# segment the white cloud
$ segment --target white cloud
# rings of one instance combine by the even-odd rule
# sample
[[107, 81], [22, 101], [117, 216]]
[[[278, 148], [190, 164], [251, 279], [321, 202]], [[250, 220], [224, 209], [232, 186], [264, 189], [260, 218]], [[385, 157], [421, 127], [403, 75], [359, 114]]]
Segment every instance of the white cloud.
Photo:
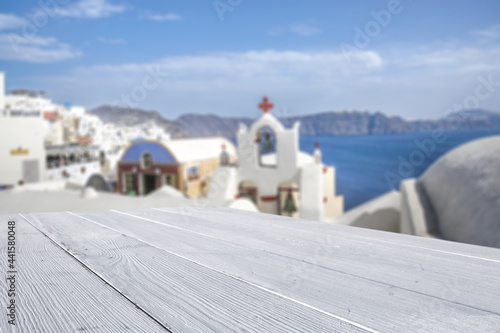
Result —
[[483, 37], [490, 39], [496, 39], [500, 38], [500, 24], [498, 24], [490, 27], [486, 29], [479, 30], [475, 30], [471, 31], [471, 34]]
[[72, 49], [69, 45], [60, 42], [56, 39], [52, 37], [34, 37], [26, 38], [11, 32], [10, 34], [0, 34], [0, 60], [10, 60], [37, 63], [48, 63], [57, 62], [78, 57], [82, 55], [80, 51]]
[[157, 14], [153, 14], [148, 16], [148, 19], [156, 21], [177, 21], [182, 20], [182, 17], [180, 15], [173, 13], [168, 13], [164, 15]]
[[98, 39], [101, 43], [112, 44], [123, 44], [126, 42], [122, 39], [118, 39], [120, 38], [115, 39], [111, 39], [102, 37], [99, 37]]
[[[272, 77], [289, 78], [300, 75], [321, 77], [335, 75], [350, 75], [369, 72], [383, 68], [383, 61], [376, 52], [370, 51], [358, 52], [351, 64], [347, 63], [343, 55], [337, 52], [308, 52], [268, 50], [264, 51], [251, 51], [239, 53], [219, 53], [201, 56], [192, 56], [170, 57], [162, 59], [155, 63], [165, 70], [171, 72], [174, 77], [196, 77], [209, 79], [224, 76], [228, 79], [238, 77]], [[92, 69], [97, 70], [103, 70], [115, 72], [126, 72], [141, 71], [147, 66], [153, 66], [152, 62], [142, 64], [129, 64], [114, 66], [99, 66]]]
[[67, 6], [63, 8], [58, 8], [56, 11], [57, 14], [61, 16], [73, 17], [92, 18], [99, 18], [109, 16], [113, 14], [122, 12], [126, 10], [126, 6], [122, 5], [115, 5], [110, 3], [106, 0], [80, 0], [79, 2], [73, 5]]
[[[155, 62], [97, 66], [79, 68], [65, 78], [44, 78], [42, 89], [49, 91], [52, 96], [74, 100], [81, 104], [89, 106], [112, 103], [124, 94], [130, 94], [133, 89], [144, 84], [144, 79], [151, 71], [161, 73], [161, 84], [156, 88], [147, 92], [147, 97], [140, 101], [134, 106], [161, 110], [172, 109], [176, 114], [184, 112], [202, 112], [227, 113], [229, 109], [243, 112], [246, 105], [253, 106], [265, 93], [282, 100], [300, 106], [299, 100], [307, 101], [311, 98], [318, 98], [311, 105], [311, 109], [321, 110], [328, 104], [334, 107], [334, 103], [326, 103], [323, 97], [333, 98], [345, 89], [345, 83], [357, 77], [380, 71], [383, 67], [383, 61], [376, 52], [369, 51], [361, 52], [349, 65], [340, 52], [309, 52], [268, 50], [236, 53], [219, 53], [200, 56], [183, 56], [162, 58]], [[148, 80], [147, 85], [152, 85], [156, 81]]]
[[290, 27], [290, 31], [291, 31], [300, 36], [311, 36], [321, 34], [323, 31], [319, 28], [315, 26], [303, 24], [297, 24], [299, 25], [294, 25]]
[[[35, 35], [25, 36], [27, 34], [9, 33], [0, 33], [0, 60], [10, 60], [37, 63], [48, 63], [61, 61], [81, 56], [81, 52], [73, 49], [68, 45], [59, 41], [55, 38], [51, 37], [40, 37]], [[15, 15], [0, 13], [0, 31], [17, 30], [23, 29], [30, 23], [25, 19]]]
[[22, 27], [26, 20], [22, 18], [12, 14], [8, 14], [0, 13], [0, 30], [9, 30], [16, 29]]
[[403, 67], [417, 67], [441, 71], [452, 70], [456, 72], [464, 73], [482, 71], [488, 71], [500, 69], [500, 65], [497, 60], [500, 59], [500, 47], [497, 46], [485, 48], [473, 47], [458, 46], [454, 47], [448, 47], [440, 49], [428, 49], [423, 52], [415, 52], [415, 50], [399, 51], [400, 54], [395, 62]]
[[[195, 56], [168, 57], [152, 62], [82, 67], [63, 77], [42, 77], [38, 86], [63, 101], [69, 99], [89, 107], [104, 104], [110, 104], [141, 87], [154, 85], [155, 80], [147, 79], [151, 72], [159, 73], [159, 84], [135, 101], [133, 106], [148, 109], [156, 109], [171, 118], [183, 113], [212, 113], [237, 116], [258, 116], [257, 103], [263, 95], [268, 95], [276, 105], [277, 113], [285, 107], [289, 115], [353, 108], [384, 112], [408, 117], [437, 118], [456, 103], [462, 103], [466, 97], [474, 93], [480, 76], [487, 77], [491, 74], [493, 82], [500, 82], [500, 70], [497, 59], [500, 55], [500, 47], [470, 48], [459, 46], [438, 46], [418, 47], [407, 47], [381, 52], [366, 50], [354, 54], [349, 64], [340, 52], [327, 51], [319, 52], [269, 50], [234, 53], [218, 53]], [[497, 110], [500, 103], [500, 88], [488, 99], [481, 102], [480, 108]]]

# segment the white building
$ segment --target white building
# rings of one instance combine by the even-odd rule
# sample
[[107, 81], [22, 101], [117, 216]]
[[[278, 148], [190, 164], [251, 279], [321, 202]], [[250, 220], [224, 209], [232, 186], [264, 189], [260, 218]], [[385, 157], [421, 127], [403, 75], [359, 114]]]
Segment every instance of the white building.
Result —
[[4, 118], [0, 120], [0, 133], [2, 133], [2, 140], [0, 140], [0, 159], [1, 163], [0, 170], [0, 186], [10, 186], [16, 184], [39, 182], [45, 178], [45, 152], [43, 142], [43, 136], [44, 132], [43, 123], [41, 118], [30, 118], [26, 119], [12, 118]]
[[[46, 97], [43, 92], [28, 90], [17, 90], [12, 94], [5, 96], [3, 85], [2, 90], [3, 108], [0, 116], [6, 118], [42, 118], [43, 114], [43, 110], [55, 108], [54, 106], [49, 98]], [[2, 81], [4, 81], [4, 76], [2, 72]]]
[[[66, 103], [62, 105], [56, 104], [41, 91], [22, 89], [15, 90], [5, 96], [4, 73], [0, 71], [0, 119], [3, 138], [1, 157], [4, 162], [0, 169], [2, 176], [0, 184], [9, 186], [23, 182], [69, 179], [84, 185], [95, 175], [100, 173], [109, 181], [117, 181], [117, 162], [125, 147], [138, 137], [156, 140], [169, 140], [170, 136], [164, 129], [153, 123], [147, 123], [135, 126], [125, 127], [104, 123], [96, 116], [86, 113], [84, 107]], [[39, 161], [36, 169], [34, 159]], [[23, 164], [25, 160], [32, 163]], [[30, 157], [24, 159], [19, 156]]]
[[232, 198], [248, 198], [255, 203], [261, 212], [297, 217], [313, 220], [324, 221], [329, 221], [343, 212], [343, 196], [335, 195], [335, 168], [323, 165], [321, 161], [321, 153], [318, 144], [314, 156], [299, 151], [299, 123], [295, 123], [292, 128], [286, 129], [269, 111], [273, 106], [265, 97], [263, 103], [258, 106], [265, 112], [249, 129], [245, 125], [241, 125], [237, 134], [238, 148], [238, 166], [228, 165], [219, 167], [214, 173], [208, 194], [209, 197], [228, 200]]
[[138, 140], [132, 143], [124, 152], [118, 164], [118, 191], [123, 194], [146, 195], [165, 185], [175, 188], [191, 197], [204, 197], [210, 182], [213, 171], [220, 163], [220, 156], [221, 147], [225, 147], [229, 162], [236, 162], [236, 150], [233, 145], [228, 139], [221, 137], [186, 139], [161, 141], [151, 140]]
[[[17, 184], [31, 183], [43, 180], [45, 176], [45, 154], [43, 142], [44, 132], [43, 121], [41, 117], [41, 112], [32, 107], [30, 103], [23, 103], [23, 99], [5, 97], [4, 82], [4, 73], [0, 73], [0, 132], [2, 136], [2, 140], [0, 140], [0, 187], [11, 186]], [[38, 103], [42, 104], [42, 99], [36, 99], [35, 104]]]
[[2, 139], [0, 145], [0, 186], [6, 188], [17, 185], [67, 179], [83, 185], [87, 184], [95, 176], [102, 176], [101, 164], [99, 160], [99, 151], [94, 147], [79, 147], [77, 132], [79, 121], [85, 114], [83, 107], [74, 107], [69, 104], [63, 106], [54, 104], [43, 92], [23, 89], [13, 91], [10, 95], [5, 96], [4, 73], [0, 73], [0, 130], [2, 134]]

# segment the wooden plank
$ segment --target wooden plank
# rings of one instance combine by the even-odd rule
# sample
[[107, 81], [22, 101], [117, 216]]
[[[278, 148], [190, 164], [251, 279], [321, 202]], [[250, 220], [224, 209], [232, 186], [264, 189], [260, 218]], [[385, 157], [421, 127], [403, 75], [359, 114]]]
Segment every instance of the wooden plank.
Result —
[[[256, 231], [246, 225], [239, 229], [233, 222], [239, 219], [234, 216], [209, 227], [203, 225], [206, 221], [193, 216], [188, 221], [178, 214], [146, 210], [133, 212], [146, 220], [123, 214], [79, 213], [84, 217], [162, 248], [293, 298], [332, 313], [346, 315], [364, 325], [380, 330], [407, 329], [420, 323], [422, 315], [426, 314], [426, 325], [434, 331], [468, 327], [472, 329], [482, 326], [486, 328], [497, 327], [500, 323], [498, 312], [500, 283], [498, 265], [484, 266], [484, 262], [465, 258], [473, 262], [463, 267], [464, 258], [454, 256], [450, 258], [439, 252], [417, 253], [411, 248], [400, 249], [386, 243], [374, 244], [359, 241], [353, 244], [351, 239], [334, 235], [330, 243], [323, 241], [318, 235], [311, 240], [303, 239], [303, 233], [281, 237], [270, 235], [262, 229]], [[458, 323], [452, 318], [455, 314], [488, 317], [480, 322], [471, 321]], [[270, 219], [269, 215], [257, 214], [251, 222], [254, 226], [260, 216]], [[443, 311], [437, 313], [430, 311], [437, 303]], [[352, 233], [359, 230], [350, 228]], [[207, 215], [211, 209], [205, 209]]]
[[375, 332], [375, 331], [344, 318], [327, 312], [226, 274], [159, 248], [147, 244], [134, 238], [87, 221], [75, 215], [58, 213], [50, 214], [31, 214], [26, 217], [37, 227], [58, 243], [63, 245], [76, 257], [86, 264], [159, 320], [167, 324], [176, 332], [192, 331], [209, 332], [241, 331], [272, 332]]
[[0, 332], [14, 331], [23, 332], [126, 332], [130, 331], [167, 332], [163, 328], [102, 280], [91, 272], [32, 226], [17, 216], [1, 215], [0, 220], [0, 273], [4, 282], [9, 268], [7, 264], [7, 222], [11, 220], [15, 221], [16, 242], [15, 275], [16, 327], [11, 326], [7, 321], [6, 311], [8, 299], [6, 283], [0, 283], [0, 305], [3, 310], [0, 319]]
[[[234, 225], [247, 230], [270, 232], [275, 235], [283, 237], [290, 236], [295, 237], [299, 232], [304, 237], [311, 236], [315, 238], [326, 233], [333, 233], [347, 236], [352, 240], [367, 240], [371, 243], [388, 243], [416, 249], [421, 249], [452, 254], [464, 257], [468, 256], [492, 260], [494, 262], [500, 262], [500, 253], [499, 249], [421, 237], [379, 231], [363, 228], [356, 228], [354, 233], [352, 227], [300, 219], [291, 219], [287, 217], [267, 214], [263, 214], [219, 207], [166, 207], [168, 208], [131, 210], [127, 212], [145, 212], [145, 216], [155, 216], [155, 210], [177, 214], [182, 214], [184, 218], [175, 222], [184, 225], [188, 225], [193, 228], [214, 228], [218, 230], [226, 228], [230, 228]], [[195, 217], [198, 219], [188, 223], [191, 217]], [[234, 214], [239, 218], [228, 217]], [[203, 223], [196, 223], [202, 219]], [[200, 233], [206, 229], [199, 229]]]
[[[496, 264], [500, 263], [500, 249], [476, 246], [459, 243], [372, 230], [335, 225], [312, 221], [293, 219], [266, 214], [259, 214], [242, 211], [241, 216], [238, 210], [228, 210], [228, 214], [224, 215], [224, 210], [220, 208], [211, 208], [202, 210], [198, 207], [175, 208], [139, 210], [127, 211], [129, 213], [146, 218], [158, 216], [168, 220], [168, 224], [177, 227], [208, 235], [219, 235], [221, 231], [228, 234], [230, 239], [236, 242], [244, 241], [251, 242], [255, 244], [266, 245], [294, 242], [300, 243], [309, 241], [315, 243], [324, 242], [328, 239], [339, 241], [346, 238], [354, 249], [358, 243], [372, 246], [377, 245], [387, 246], [392, 248], [407, 249], [411, 252], [428, 253], [432, 256], [442, 254], [446, 258], [459, 257], [455, 260], [470, 262], [480, 260]], [[182, 218], [168, 219], [168, 213], [182, 216]], [[238, 214], [238, 218], [232, 218], [230, 214]]]
[[[426, 271], [419, 265], [414, 265], [417, 261], [426, 261], [430, 258], [439, 263], [439, 267], [453, 274], [467, 276], [471, 274], [477, 284], [477, 277], [471, 270], [481, 272], [481, 276], [487, 281], [500, 281], [498, 274], [500, 259], [500, 250], [436, 240], [432, 240], [434, 245], [440, 245], [445, 242], [445, 247], [426, 247], [418, 246], [418, 240], [428, 240], [420, 237], [406, 237], [401, 239], [399, 234], [380, 232], [370, 230], [370, 238], [357, 236], [366, 229], [346, 227], [339, 232], [337, 226], [322, 224], [324, 231], [312, 233], [307, 230], [291, 230], [287, 228], [291, 219], [279, 218], [273, 222], [274, 216], [266, 214], [248, 214], [253, 218], [241, 227], [241, 219], [229, 218], [224, 219], [222, 215], [218, 214], [218, 219], [211, 220], [207, 223], [205, 218], [213, 214], [213, 208], [205, 209], [202, 216], [191, 215], [188, 220], [179, 214], [166, 214], [161, 210], [138, 210], [121, 214], [130, 214], [176, 228], [179, 228], [210, 237], [227, 241], [253, 248], [276, 252], [285, 251], [287, 256], [294, 256], [301, 261], [306, 258], [317, 257], [325, 257], [325, 255], [313, 255], [318, 251], [327, 252], [331, 254], [324, 264], [328, 264], [340, 260], [344, 257], [343, 251], [347, 250], [349, 254], [356, 254], [362, 257], [367, 257], [371, 260], [362, 264], [361, 270], [367, 267], [370, 263], [378, 265], [372, 271], [383, 269], [384, 261], [375, 263], [373, 259], [381, 258], [396, 259], [394, 253], [397, 248], [397, 257], [401, 262], [406, 261], [419, 271]], [[466, 249], [472, 248], [473, 254], [453, 250], [455, 245], [459, 245]], [[259, 224], [263, 220], [269, 222], [267, 228], [252, 227]], [[409, 245], [404, 242], [409, 238], [415, 245]], [[490, 270], [480, 271], [485, 264]], [[478, 257], [485, 250], [488, 256]], [[381, 237], [391, 241], [379, 241]], [[492, 301], [500, 302], [500, 300], [492, 298]], [[351, 264], [347, 268], [355, 267]], [[414, 255], [417, 249], [418, 256]], [[358, 260], [352, 264], [358, 264]]]

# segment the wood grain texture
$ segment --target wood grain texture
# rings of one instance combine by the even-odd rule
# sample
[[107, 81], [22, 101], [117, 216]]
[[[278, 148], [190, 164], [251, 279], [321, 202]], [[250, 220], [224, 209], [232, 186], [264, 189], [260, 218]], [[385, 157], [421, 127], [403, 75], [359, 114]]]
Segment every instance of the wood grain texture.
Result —
[[190, 221], [191, 216], [206, 221], [198, 226], [211, 228], [216, 227], [218, 223], [224, 223], [225, 228], [230, 227], [226, 222], [231, 221], [237, 228], [257, 231], [274, 232], [277, 236], [284, 235], [321, 235], [333, 233], [347, 236], [352, 240], [369, 240], [372, 244], [383, 243], [388, 243], [416, 249], [423, 248], [437, 252], [450, 253], [464, 257], [478, 257], [500, 263], [500, 257], [498, 249], [471, 245], [467, 244], [393, 233], [333, 224], [326, 224], [322, 222], [291, 218], [267, 214], [261, 214], [257, 219], [255, 213], [233, 209], [218, 207], [183, 207], [175, 208], [165, 208], [134, 210], [140, 212], [144, 212], [148, 215], [154, 215], [155, 211], [168, 212], [184, 215], [181, 223], [185, 224]]
[[[34, 267], [38, 275], [28, 275], [25, 288], [37, 290], [35, 281], [54, 279], [57, 288], [75, 284], [82, 289], [100, 292], [103, 288], [126, 304], [132, 305], [125, 296], [156, 319], [176, 332], [481, 332], [496, 332], [500, 326], [500, 250], [428, 239], [220, 208], [175, 208], [98, 212], [31, 214], [25, 217], [54, 242], [26, 223], [44, 242], [30, 240], [26, 252], [33, 253], [31, 262], [52, 247], [57, 250], [49, 257], [59, 268], [54, 271], [46, 270], [28, 261], [23, 268]], [[82, 313], [98, 322], [107, 316], [120, 322], [121, 311], [116, 314], [113, 307], [103, 315], [86, 293], [80, 293], [75, 297], [65, 289], [55, 297], [48, 293], [39, 294], [37, 303], [58, 304], [47, 308], [58, 311], [61, 306], [80, 309], [77, 301], [88, 309]], [[27, 327], [35, 327], [40, 312], [33, 302], [26, 309]], [[85, 278], [64, 270], [67, 261], [86, 271]], [[52, 316], [50, 324], [67, 331], [62, 314]], [[91, 276], [102, 283], [88, 286]], [[89, 331], [101, 331], [101, 326], [88, 326]], [[113, 288], [96, 276], [101, 275]], [[155, 322], [137, 309], [151, 323]], [[74, 310], [63, 309], [73, 315]], [[89, 267], [85, 269], [77, 260]]]
[[[4, 282], [0, 284], [1, 305], [0, 332], [106, 332], [166, 332], [164, 329], [108, 285], [92, 273], [23, 219], [18, 216], [10, 216], [2, 215], [0, 219], [0, 256], [1, 260], [0, 273]], [[13, 327], [8, 324], [5, 313], [7, 298], [5, 279], [7, 269], [7, 220], [16, 220], [16, 262], [17, 277], [16, 281], [17, 325]]]
[[[29, 221], [99, 274], [156, 318], [171, 327], [174, 332], [353, 332], [377, 332], [367, 327], [276, 293], [238, 278], [232, 277], [222, 272], [146, 243], [135, 238], [88, 221], [70, 213], [52, 213], [50, 214], [31, 214], [27, 216]], [[178, 238], [177, 243], [183, 243], [182, 238]]]
[[[244, 279], [329, 312], [337, 314], [378, 330], [407, 331], [421, 326], [434, 331], [492, 329], [500, 328], [499, 303], [500, 282], [499, 277], [499, 264], [494, 261], [451, 254], [431, 247], [427, 249], [396, 245], [406, 240], [398, 239], [400, 235], [383, 233], [387, 237], [398, 242], [378, 242], [377, 231], [372, 236], [373, 240], [355, 237], [360, 229], [352, 228], [342, 228], [346, 231], [337, 235], [335, 226], [323, 224], [324, 233], [295, 232], [285, 228], [279, 233], [262, 223], [260, 227], [255, 226], [264, 219], [270, 220], [279, 227], [284, 226], [272, 216], [260, 214], [256, 215], [248, 214], [254, 219], [242, 224], [240, 219], [228, 218], [221, 214], [218, 219], [207, 221], [204, 217], [213, 213], [212, 209], [205, 209], [202, 216], [190, 215], [188, 219], [170, 208], [170, 213], [150, 210], [132, 212], [146, 220], [116, 212], [115, 214], [85, 213], [85, 217], [165, 249], [182, 255], [216, 269]], [[445, 242], [448, 250], [453, 250], [454, 243]], [[470, 319], [457, 321], [457, 316]], [[471, 250], [479, 253], [483, 248]], [[485, 250], [490, 256], [494, 251]]]

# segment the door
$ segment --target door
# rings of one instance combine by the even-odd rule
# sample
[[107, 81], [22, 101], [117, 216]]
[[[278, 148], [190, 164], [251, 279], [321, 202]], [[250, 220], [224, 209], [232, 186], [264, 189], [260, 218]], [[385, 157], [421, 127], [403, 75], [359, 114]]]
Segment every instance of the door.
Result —
[[156, 175], [152, 174], [144, 174], [143, 177], [143, 195], [146, 195], [156, 190]]
[[23, 168], [22, 166], [23, 174], [23, 181], [26, 183], [31, 183], [40, 181], [39, 166], [39, 161], [37, 160], [27, 160], [23, 161]]

